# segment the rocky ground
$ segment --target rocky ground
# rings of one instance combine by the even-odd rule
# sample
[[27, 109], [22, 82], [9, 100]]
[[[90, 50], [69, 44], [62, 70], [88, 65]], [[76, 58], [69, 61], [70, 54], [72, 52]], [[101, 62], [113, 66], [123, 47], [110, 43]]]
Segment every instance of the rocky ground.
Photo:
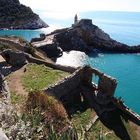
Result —
[[39, 16], [32, 11], [32, 9], [21, 4], [20, 4], [19, 0], [0, 0], [0, 29], [36, 29], [48, 27], [48, 26], [45, 22], [41, 20]]
[[[46, 139], [46, 136], [48, 136], [48, 130], [50, 126], [49, 125], [48, 121], [50, 121], [50, 123], [55, 123], [56, 127], [60, 126], [63, 128], [59, 130], [62, 130], [65, 126], [65, 122], [62, 121], [58, 123], [58, 119], [55, 118], [55, 116], [60, 118], [59, 114], [64, 115], [66, 115], [65, 111], [61, 104], [58, 103], [55, 99], [47, 97], [43, 94], [45, 96], [41, 97], [40, 94], [41, 93], [37, 93], [39, 97], [32, 97], [25, 89], [26, 86], [23, 85], [23, 77], [25, 76], [25, 72], [31, 74], [30, 78], [27, 80], [34, 84], [32, 85], [36, 88], [43, 83], [45, 79], [42, 78], [43, 76], [47, 78], [48, 80], [51, 73], [52, 79], [47, 82], [53, 82], [54, 79], [56, 79], [56, 75], [57, 73], [60, 79], [63, 76], [59, 74], [63, 74], [63, 72], [53, 71], [53, 69], [48, 68], [42, 65], [41, 66], [37, 65], [34, 64], [32, 69], [28, 68], [26, 70], [26, 65], [20, 68], [16, 69], [9, 69], [9, 73], [10, 74], [5, 77], [1, 75], [1, 80], [0, 82], [3, 83], [2, 88], [0, 92], [0, 139], [7, 140], [18, 140], [25, 139], [23, 140], [32, 139]], [[46, 112], [44, 109], [42, 113], [37, 109], [39, 108], [33, 108], [31, 107], [35, 105], [35, 103], [33, 99], [31, 104], [29, 104], [32, 98], [38, 100], [38, 99], [43, 98], [41, 103], [46, 105], [46, 107], [53, 108], [51, 112], [48, 112], [48, 108]], [[48, 117], [49, 114], [49, 118], [45, 117], [46, 121], [46, 123], [45, 124], [44, 116], [41, 116], [45, 113]], [[61, 107], [56, 111], [54, 116], [54, 109], [56, 109], [56, 107]], [[3, 65], [4, 69], [9, 66], [7, 65]], [[31, 110], [30, 111], [27, 109], [27, 105]], [[45, 86], [47, 81], [45, 81], [44, 87], [47, 87]], [[26, 78], [24, 78], [24, 82], [26, 82]], [[66, 129], [68, 127], [67, 123], [66, 125]], [[39, 70], [37, 70], [33, 68], [37, 68]], [[33, 82], [34, 77], [36, 80], [34, 81]], [[36, 79], [39, 74], [40, 76]], [[3, 82], [4, 78], [6, 81]], [[36, 85], [36, 81], [38, 79], [37, 83]], [[62, 112], [60, 114], [59, 111], [60, 111]], [[67, 119], [67, 116], [64, 118]], [[44, 103], [43, 101], [44, 98]], [[47, 101], [48, 98], [48, 103]], [[35, 102], [38, 103], [37, 101]], [[35, 106], [38, 107], [40, 106]]]

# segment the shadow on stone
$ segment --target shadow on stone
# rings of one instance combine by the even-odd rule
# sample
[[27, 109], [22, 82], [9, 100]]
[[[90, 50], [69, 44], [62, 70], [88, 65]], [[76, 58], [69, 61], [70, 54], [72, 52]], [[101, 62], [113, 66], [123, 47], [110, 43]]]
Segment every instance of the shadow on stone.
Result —
[[129, 135], [127, 131], [121, 118], [121, 114], [119, 110], [117, 109], [109, 112], [104, 112], [99, 118], [102, 123], [108, 128], [114, 131], [117, 136], [122, 140], [131, 140]]
[[[79, 90], [75, 90], [77, 91], [73, 91], [70, 96], [63, 96], [63, 97], [59, 99], [65, 108], [67, 113], [70, 119], [75, 113], [80, 112], [85, 112], [90, 106], [84, 101], [86, 100], [82, 100], [82, 98], [81, 91]], [[80, 89], [79, 87], [78, 89]], [[73, 96], [74, 95], [76, 96]]]

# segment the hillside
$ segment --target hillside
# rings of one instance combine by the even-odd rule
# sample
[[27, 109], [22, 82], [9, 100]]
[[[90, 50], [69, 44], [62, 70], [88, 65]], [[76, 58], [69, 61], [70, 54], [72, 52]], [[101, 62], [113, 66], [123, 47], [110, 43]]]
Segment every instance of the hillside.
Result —
[[19, 0], [0, 0], [0, 29], [35, 29], [48, 27], [48, 25], [43, 21], [42, 21], [38, 15], [34, 13], [30, 7], [27, 7], [21, 4], [20, 4]]
[[[39, 52], [27, 41], [14, 36], [8, 37], [0, 37], [0, 49], [1, 53], [0, 66], [0, 114], [0, 139], [11, 140], [20, 140], [24, 139], [43, 140], [96, 140], [100, 139], [115, 140], [139, 140], [140, 120], [140, 116], [131, 111], [128, 107], [124, 105], [120, 98], [115, 98], [114, 95], [117, 84], [116, 79], [105, 74], [96, 69], [86, 66], [77, 68], [64, 66], [56, 64]], [[95, 75], [100, 79], [97, 86], [92, 82], [92, 76]]]

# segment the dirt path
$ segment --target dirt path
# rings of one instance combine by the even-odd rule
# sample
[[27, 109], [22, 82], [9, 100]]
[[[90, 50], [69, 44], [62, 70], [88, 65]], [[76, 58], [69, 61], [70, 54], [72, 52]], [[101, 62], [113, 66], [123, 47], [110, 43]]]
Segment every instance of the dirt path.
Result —
[[24, 70], [26, 66], [23, 66], [22, 68], [12, 73], [8, 78], [8, 85], [11, 92], [16, 92], [17, 94], [26, 95], [27, 95], [27, 93], [23, 87], [22, 84], [22, 80], [21, 82], [22, 77], [24, 74]]

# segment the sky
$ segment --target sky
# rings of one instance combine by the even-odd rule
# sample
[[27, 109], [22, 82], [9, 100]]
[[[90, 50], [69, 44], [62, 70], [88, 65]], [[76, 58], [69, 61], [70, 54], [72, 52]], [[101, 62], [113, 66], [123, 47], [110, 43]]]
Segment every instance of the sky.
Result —
[[20, 0], [21, 3], [31, 7], [34, 10], [40, 10], [44, 12], [44, 16], [45, 15], [49, 18], [60, 19], [64, 19], [72, 17], [77, 13], [93, 11], [131, 11], [140, 12], [140, 0]]

